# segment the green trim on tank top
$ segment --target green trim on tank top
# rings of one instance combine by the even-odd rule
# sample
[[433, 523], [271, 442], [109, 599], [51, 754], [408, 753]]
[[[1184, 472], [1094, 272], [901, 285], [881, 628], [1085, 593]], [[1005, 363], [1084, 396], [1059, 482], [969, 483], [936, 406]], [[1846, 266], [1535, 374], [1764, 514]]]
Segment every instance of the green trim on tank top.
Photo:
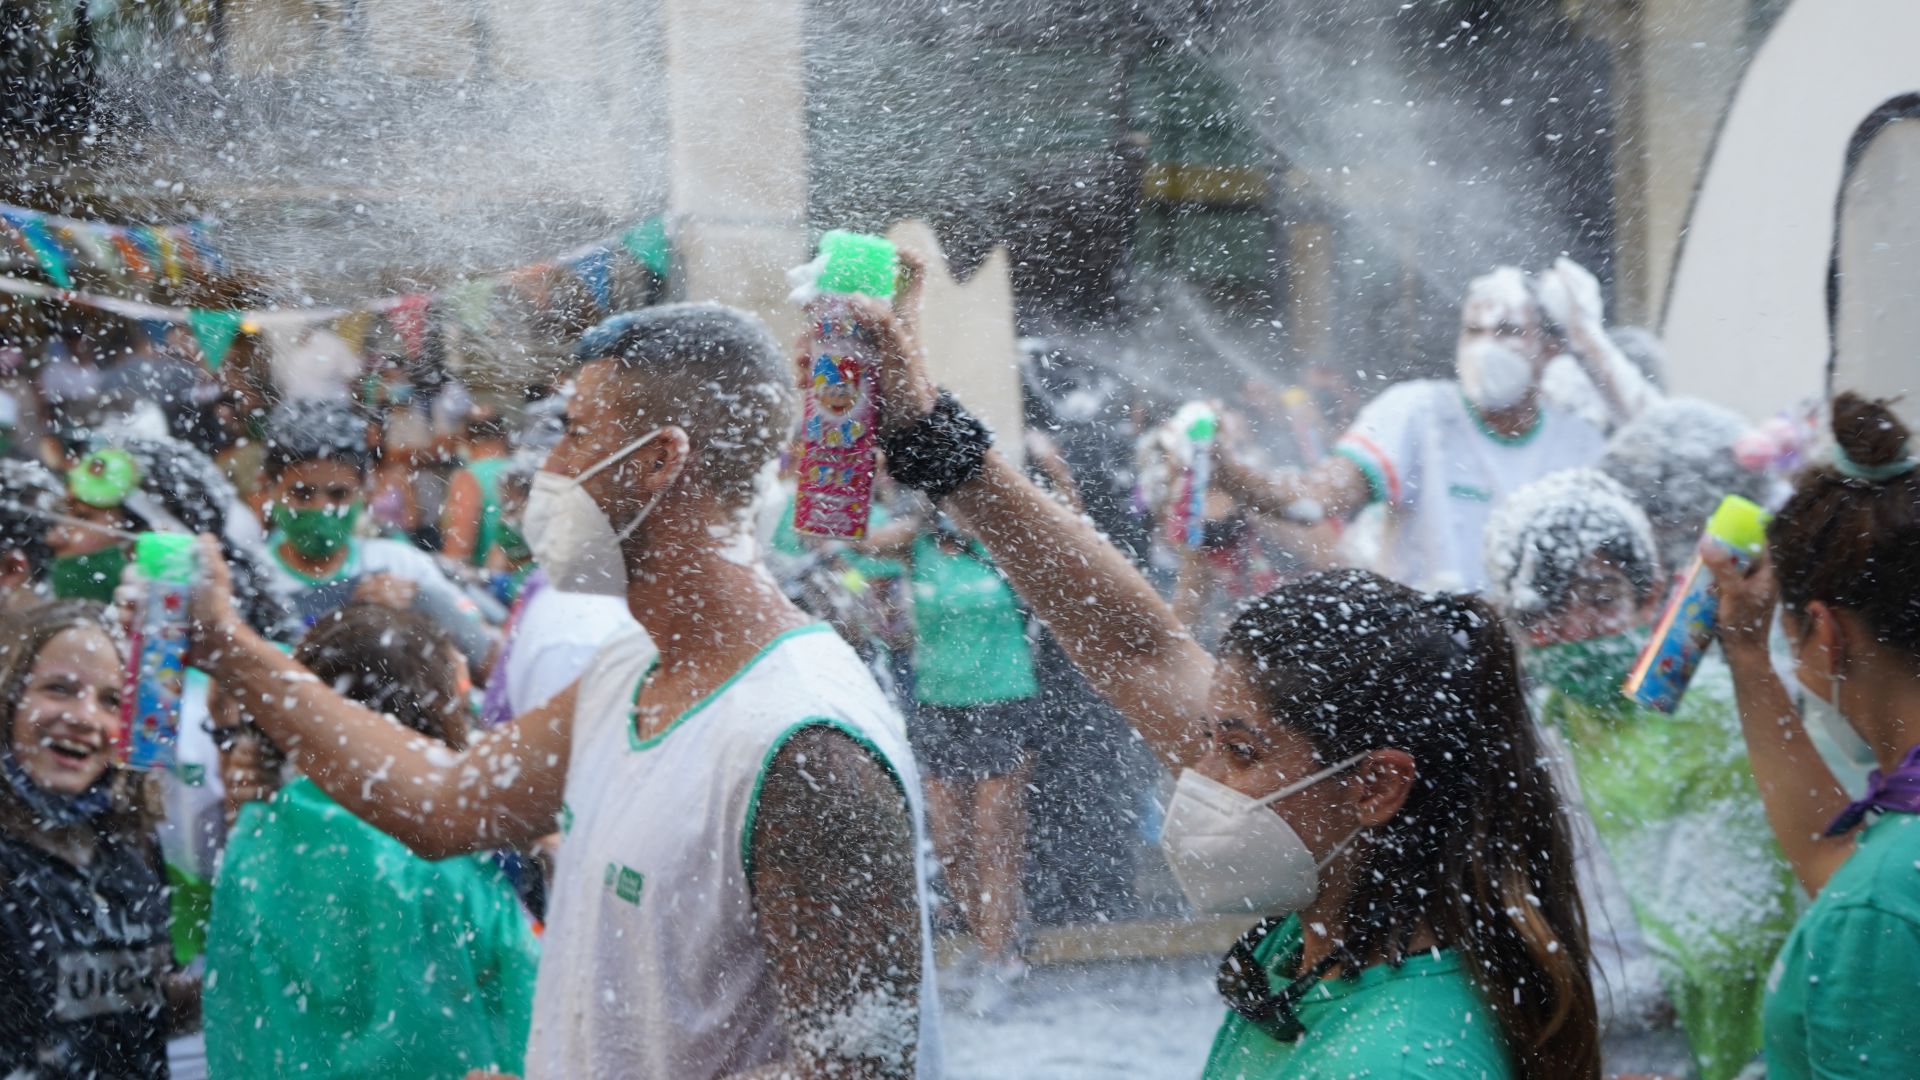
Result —
[[750, 893], [753, 885], [753, 870], [751, 841], [761, 796], [768, 771], [778, 753], [793, 737], [810, 728], [825, 727], [841, 732], [867, 752], [885, 769], [907, 801], [911, 812], [912, 801], [905, 784], [894, 764], [871, 738], [844, 720], [817, 716], [803, 719], [789, 726], [774, 739], [763, 757], [749, 798], [740, 840], [741, 859]]
[[655, 735], [642, 739], [636, 734], [639, 715], [639, 699], [650, 676], [660, 661], [657, 653], [638, 679], [633, 692], [627, 731], [630, 749], [637, 751], [650, 749], [656, 746], [680, 726], [704, 709], [753, 668], [775, 648], [786, 641], [797, 637], [820, 632], [832, 632], [831, 626], [823, 622], [814, 622], [785, 631], [768, 641], [755, 655], [717, 687], [710, 691]]
[[1534, 408], [1534, 423], [1525, 431], [1518, 434], [1510, 435], [1497, 431], [1491, 427], [1463, 391], [1459, 398], [1477, 429], [1485, 436], [1496, 443], [1506, 446], [1521, 446], [1531, 441], [1537, 436], [1544, 425], [1546, 413], [1544, 404], [1536, 401]]

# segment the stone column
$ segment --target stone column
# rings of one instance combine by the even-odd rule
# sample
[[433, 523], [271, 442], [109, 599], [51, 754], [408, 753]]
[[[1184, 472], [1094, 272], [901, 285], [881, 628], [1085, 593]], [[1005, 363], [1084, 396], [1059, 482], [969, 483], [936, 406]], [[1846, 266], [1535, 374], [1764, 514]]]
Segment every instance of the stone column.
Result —
[[799, 326], [797, 314], [786, 303], [785, 269], [807, 261], [808, 169], [802, 0], [660, 0], [660, 23], [665, 45], [665, 80], [668, 123], [668, 207], [674, 233], [680, 294], [686, 299], [715, 300], [744, 307], [764, 317], [785, 340]]

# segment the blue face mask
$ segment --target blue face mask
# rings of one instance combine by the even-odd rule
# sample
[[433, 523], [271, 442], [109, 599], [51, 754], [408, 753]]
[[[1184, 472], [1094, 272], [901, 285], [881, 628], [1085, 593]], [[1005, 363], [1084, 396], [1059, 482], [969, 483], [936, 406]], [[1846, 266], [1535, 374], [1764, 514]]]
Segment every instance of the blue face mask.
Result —
[[16, 759], [10, 742], [0, 748], [0, 776], [14, 795], [21, 800], [36, 821], [47, 827], [60, 828], [90, 820], [109, 808], [111, 804], [110, 783], [112, 772], [105, 773], [89, 789], [77, 795], [68, 795], [47, 790], [36, 783]]

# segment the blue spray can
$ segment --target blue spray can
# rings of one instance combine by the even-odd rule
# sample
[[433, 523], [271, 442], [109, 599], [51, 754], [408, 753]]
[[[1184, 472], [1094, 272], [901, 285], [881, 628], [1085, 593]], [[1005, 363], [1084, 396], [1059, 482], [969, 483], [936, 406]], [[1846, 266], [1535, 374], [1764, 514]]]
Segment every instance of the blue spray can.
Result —
[[[1703, 656], [1716, 637], [1718, 599], [1711, 572], [1697, 553], [1676, 580], [1653, 631], [1622, 687], [1623, 694], [1638, 705], [1666, 713], [1675, 712]], [[1742, 566], [1749, 565], [1764, 548], [1766, 526], [1772, 517], [1761, 506], [1741, 496], [1727, 495], [1706, 524], [1706, 538], [1728, 549]]]

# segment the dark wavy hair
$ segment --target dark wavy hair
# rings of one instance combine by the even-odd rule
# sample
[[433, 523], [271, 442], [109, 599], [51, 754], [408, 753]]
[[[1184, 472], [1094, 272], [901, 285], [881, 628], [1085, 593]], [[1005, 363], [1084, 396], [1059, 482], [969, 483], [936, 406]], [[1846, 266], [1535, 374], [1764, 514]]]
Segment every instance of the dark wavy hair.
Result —
[[1338, 570], [1283, 586], [1244, 607], [1222, 641], [1223, 656], [1244, 663], [1275, 720], [1307, 738], [1326, 762], [1342, 760], [1371, 749], [1397, 748], [1413, 757], [1418, 776], [1405, 803], [1391, 821], [1372, 831], [1338, 937], [1349, 952], [1367, 962], [1404, 963], [1417, 932], [1429, 929], [1443, 947], [1459, 950], [1502, 1027], [1521, 1076], [1533, 1080], [1598, 1077], [1598, 1024], [1583, 910], [1576, 881], [1571, 835], [1522, 691], [1516, 647], [1493, 610], [1477, 597], [1423, 594], [1361, 570]]

